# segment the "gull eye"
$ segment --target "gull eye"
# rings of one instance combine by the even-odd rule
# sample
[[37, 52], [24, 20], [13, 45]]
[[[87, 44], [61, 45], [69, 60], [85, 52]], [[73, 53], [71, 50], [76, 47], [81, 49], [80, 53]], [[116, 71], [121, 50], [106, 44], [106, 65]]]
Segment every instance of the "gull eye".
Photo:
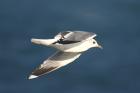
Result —
[[93, 45], [94, 44], [97, 42], [93, 41]]

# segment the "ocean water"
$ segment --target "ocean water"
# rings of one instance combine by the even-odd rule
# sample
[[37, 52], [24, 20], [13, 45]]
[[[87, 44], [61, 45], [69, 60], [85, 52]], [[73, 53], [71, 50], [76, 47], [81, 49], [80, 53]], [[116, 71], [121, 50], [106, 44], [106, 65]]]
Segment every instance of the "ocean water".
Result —
[[[68, 0], [70, 1], [62, 0], [1, 0], [0, 3], [0, 93], [66, 93], [140, 93], [140, 1], [136, 0]], [[27, 79], [32, 70], [35, 68], [56, 51], [55, 49], [37, 45], [31, 44], [30, 39], [33, 38], [51, 38], [59, 32], [62, 31], [66, 31], [71, 29], [72, 31], [79, 30], [93, 32], [97, 34], [97, 41], [103, 46], [103, 50], [97, 49], [91, 49], [83, 54], [82, 56], [73, 63], [49, 74], [36, 79], [30, 80]]]

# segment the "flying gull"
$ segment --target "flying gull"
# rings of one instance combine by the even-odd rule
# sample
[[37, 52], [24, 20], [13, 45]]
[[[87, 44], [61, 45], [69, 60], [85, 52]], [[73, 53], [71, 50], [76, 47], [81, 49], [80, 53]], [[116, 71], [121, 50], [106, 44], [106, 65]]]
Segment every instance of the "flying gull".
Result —
[[37, 68], [33, 71], [29, 77], [29, 79], [31, 79], [36, 78], [40, 76], [51, 72], [72, 62], [78, 58], [83, 52], [88, 50], [88, 49], [97, 47], [98, 48], [102, 48], [97, 42], [94, 38], [96, 37], [96, 34], [91, 32], [79, 31], [64, 31], [66, 32], [61, 32], [56, 35], [53, 39], [31, 39], [31, 41], [32, 43], [47, 46], [52, 47], [58, 50], [57, 51], [57, 52], [46, 60]]

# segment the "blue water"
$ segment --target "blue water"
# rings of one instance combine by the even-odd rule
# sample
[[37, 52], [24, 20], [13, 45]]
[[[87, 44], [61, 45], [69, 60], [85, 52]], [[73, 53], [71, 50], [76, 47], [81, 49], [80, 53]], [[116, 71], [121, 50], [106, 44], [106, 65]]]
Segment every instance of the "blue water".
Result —
[[[0, 93], [66, 93], [140, 93], [140, 0], [68, 0], [5, 0], [1, 0], [0, 3], [0, 74]], [[103, 46], [104, 50], [96, 49], [92, 49], [86, 52], [78, 59], [73, 63], [58, 70], [49, 74], [33, 80], [28, 80], [27, 78], [31, 71], [35, 68], [51, 55], [55, 50], [51, 48], [31, 44], [30, 39], [34, 37], [35, 38], [51, 38], [59, 32], [62, 31], [66, 31], [68, 30], [80, 30], [94, 32], [98, 34], [97, 41]]]

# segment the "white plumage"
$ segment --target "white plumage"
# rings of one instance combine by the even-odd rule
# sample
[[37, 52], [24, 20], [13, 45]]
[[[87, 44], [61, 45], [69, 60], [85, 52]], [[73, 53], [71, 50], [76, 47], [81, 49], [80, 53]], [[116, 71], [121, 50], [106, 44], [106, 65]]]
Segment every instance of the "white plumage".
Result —
[[46, 74], [55, 70], [72, 62], [76, 59], [85, 51], [86, 51], [91, 48], [96, 47], [101, 48], [101, 47], [96, 41], [94, 38], [96, 37], [96, 34], [90, 32], [78, 31], [67, 31], [65, 32], [61, 32], [52, 39], [31, 39], [31, 42], [37, 44], [53, 47], [57, 49], [58, 51], [53, 55], [43, 62], [39, 67], [35, 69], [29, 77], [29, 79], [37, 78], [39, 76]]

